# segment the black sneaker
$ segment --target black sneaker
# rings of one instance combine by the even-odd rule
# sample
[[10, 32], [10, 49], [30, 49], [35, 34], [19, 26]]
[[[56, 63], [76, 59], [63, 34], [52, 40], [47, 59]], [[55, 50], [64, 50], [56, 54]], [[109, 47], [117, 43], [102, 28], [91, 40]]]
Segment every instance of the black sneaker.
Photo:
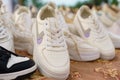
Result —
[[20, 56], [12, 52], [7, 50], [4, 48], [0, 46], [0, 80], [10, 80], [18, 78], [20, 79], [21, 78], [24, 76], [24, 77], [32, 73], [36, 70], [37, 67], [33, 60], [29, 59], [30, 58]]

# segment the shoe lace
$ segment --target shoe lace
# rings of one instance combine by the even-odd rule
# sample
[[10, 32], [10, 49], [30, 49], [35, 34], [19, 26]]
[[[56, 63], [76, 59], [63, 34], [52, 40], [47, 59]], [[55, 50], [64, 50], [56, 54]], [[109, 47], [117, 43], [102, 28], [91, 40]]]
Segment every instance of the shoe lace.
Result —
[[64, 47], [65, 46], [64, 43], [63, 35], [62, 31], [59, 27], [58, 28], [56, 24], [55, 26], [53, 22], [51, 26], [53, 27], [51, 27], [46, 29], [47, 37], [47, 47], [51, 47], [54, 48], [52, 47], [57, 48]]
[[0, 20], [0, 39], [4, 38], [8, 36], [6, 28], [3, 26], [3, 22], [4, 21]]
[[[97, 18], [95, 16], [91, 16], [90, 21], [89, 19], [89, 24], [91, 24], [91, 28], [92, 32], [91, 34], [93, 34], [96, 41], [97, 40], [98, 42], [98, 40], [102, 40], [106, 38], [106, 34], [103, 29], [101, 25], [100, 25], [98, 21], [97, 23]], [[92, 20], [91, 21], [91, 19], [92, 19]]]
[[86, 25], [90, 25], [91, 27], [90, 26], [91, 33], [94, 37], [95, 41], [98, 40], [96, 41], [101, 40], [102, 40], [106, 38], [105, 35], [106, 37], [106, 35], [102, 27], [97, 21], [96, 17], [94, 16], [90, 16], [88, 20], [86, 21], [82, 21], [82, 22], [86, 24], [87, 23], [85, 22], [89, 23]]
[[11, 29], [12, 29], [14, 25], [12, 17], [8, 12], [6, 9], [6, 6], [2, 4], [4, 3], [1, 2], [1, 0], [0, 1], [0, 17], [4, 24], [4, 26], [6, 26]]

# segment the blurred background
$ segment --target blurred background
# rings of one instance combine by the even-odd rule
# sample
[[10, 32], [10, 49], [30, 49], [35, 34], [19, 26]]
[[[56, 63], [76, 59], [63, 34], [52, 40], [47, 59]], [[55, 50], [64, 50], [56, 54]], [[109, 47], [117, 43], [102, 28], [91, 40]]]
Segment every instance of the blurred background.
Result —
[[4, 4], [6, 4], [9, 11], [9, 12], [13, 12], [14, 9], [17, 4], [21, 5], [28, 6], [28, 7], [33, 6], [37, 9], [40, 9], [42, 6], [51, 1], [55, 3], [56, 3], [56, 5], [60, 7], [60, 6], [65, 7], [74, 8], [72, 9], [77, 8], [78, 8], [82, 5], [85, 4], [89, 6], [89, 7], [96, 6], [100, 6], [105, 3], [109, 4], [110, 5], [114, 4], [115, 5], [119, 6], [120, 8], [120, 0], [3, 0]]

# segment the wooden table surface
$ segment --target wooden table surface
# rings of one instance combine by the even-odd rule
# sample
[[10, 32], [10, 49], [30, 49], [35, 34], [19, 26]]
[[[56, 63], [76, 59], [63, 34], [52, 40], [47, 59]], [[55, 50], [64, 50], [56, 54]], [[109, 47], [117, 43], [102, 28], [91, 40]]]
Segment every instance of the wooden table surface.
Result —
[[[67, 80], [120, 80], [120, 49], [116, 49], [116, 56], [114, 60], [110, 61], [105, 61], [100, 59], [95, 61], [89, 62], [80, 62], [72, 61], [71, 59], [71, 71], [69, 76]], [[25, 80], [56, 80], [54, 79], [47, 78], [42, 76], [38, 70], [29, 78]], [[16, 50], [16, 53], [32, 58], [32, 56], [30, 56], [27, 52], [23, 51], [20, 51]]]

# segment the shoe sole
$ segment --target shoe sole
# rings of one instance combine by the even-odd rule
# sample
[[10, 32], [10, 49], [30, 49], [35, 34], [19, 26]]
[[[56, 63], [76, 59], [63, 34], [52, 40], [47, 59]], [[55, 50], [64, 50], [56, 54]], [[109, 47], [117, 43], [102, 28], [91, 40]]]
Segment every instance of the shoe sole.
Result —
[[54, 73], [49, 71], [48, 70], [43, 68], [45, 66], [41, 66], [38, 61], [38, 60], [35, 59], [40, 59], [34, 56], [33, 58], [37, 65], [38, 64], [39, 65], [38, 68], [40, 72], [44, 75], [48, 77], [50, 77], [54, 78], [58, 80], [66, 80], [66, 78], [67, 78], [69, 74], [65, 75], [66, 74], [61, 75], [63, 74], [59, 75], [54, 75]]
[[23, 76], [26, 76], [27, 74], [27, 76], [31, 74], [37, 69], [37, 65], [34, 65], [34, 66], [28, 69], [16, 72], [3, 74], [0, 74], [0, 80], [11, 80], [15, 79], [16, 80], [17, 79], [18, 80], [18, 78], [23, 78]]
[[[116, 53], [115, 52], [112, 52], [108, 54], [112, 54], [108, 56], [109, 55], [104, 55], [107, 53], [105, 53], [102, 55], [101, 56], [102, 59], [107, 60], [112, 60], [115, 56], [116, 55], [112, 53]], [[102, 51], [102, 53], [103, 53], [103, 52]]]
[[100, 58], [100, 54], [97, 53], [99, 52], [94, 52], [96, 53], [90, 52], [92, 53], [88, 52], [87, 54], [85, 53], [80, 52], [82, 53], [79, 54], [80, 58], [78, 59], [74, 58], [71, 56], [69, 57], [73, 60], [82, 61], [92, 61]]

